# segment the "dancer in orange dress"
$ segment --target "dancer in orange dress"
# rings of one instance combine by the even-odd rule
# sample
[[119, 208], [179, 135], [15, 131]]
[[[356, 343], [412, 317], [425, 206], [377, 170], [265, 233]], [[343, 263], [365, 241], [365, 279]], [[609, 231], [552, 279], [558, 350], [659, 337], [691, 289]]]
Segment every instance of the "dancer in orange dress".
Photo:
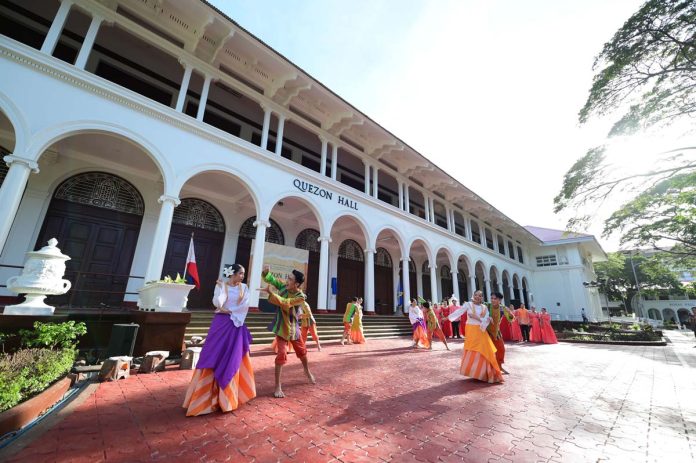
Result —
[[355, 305], [355, 310], [351, 326], [350, 334], [350, 338], [353, 344], [362, 344], [366, 342], [364, 335], [362, 322], [363, 314], [362, 306], [361, 304], [362, 300], [358, 298], [358, 301]]
[[307, 344], [308, 334], [311, 334], [312, 338], [317, 346], [317, 350], [321, 351], [322, 349], [316, 329], [316, 321], [313, 316], [311, 309], [308, 303], [305, 302], [302, 306], [301, 325], [301, 336], [306, 347]]
[[500, 330], [501, 318], [505, 318], [503, 311], [504, 307], [501, 303], [503, 299], [503, 294], [497, 291], [493, 291], [490, 298], [491, 302], [489, 310], [491, 322], [488, 324], [487, 331], [496, 349], [495, 356], [501, 370], [505, 374], [509, 374], [503, 367], [505, 356], [505, 344]]
[[[483, 291], [477, 290], [474, 294], [472, 302], [465, 303], [460, 310], [465, 310], [467, 314], [464, 348], [460, 368], [460, 373], [465, 376], [490, 383], [503, 383], [503, 376], [496, 358], [496, 348], [487, 332], [487, 327], [491, 320], [487, 309], [483, 302]], [[450, 315], [450, 319], [462, 316], [458, 311]]]
[[418, 305], [417, 301], [415, 298], [411, 300], [411, 304], [409, 307], [409, 319], [411, 323], [413, 331], [413, 343], [412, 347], [417, 348], [419, 343], [425, 348], [429, 348], [430, 344], [427, 333], [427, 328], [423, 317], [423, 313]]
[[425, 315], [428, 333], [428, 340], [430, 344], [429, 349], [432, 349], [432, 343], [433, 335], [436, 335], [444, 344], [447, 350], [450, 350], [444, 334], [440, 327], [439, 322], [436, 315], [434, 311], [430, 306], [428, 302], [424, 302], [423, 306], [425, 310]]
[[546, 308], [541, 308], [541, 314], [539, 315], [541, 327], [542, 342], [548, 344], [555, 344], [558, 342], [555, 333], [551, 324], [551, 317], [548, 313]]
[[529, 315], [531, 323], [530, 337], [529, 341], [535, 343], [541, 343], [542, 341], [541, 329], [540, 318], [539, 319], [540, 314], [536, 311], [536, 307], [532, 306]]
[[501, 317], [500, 330], [502, 337], [503, 341], [507, 342], [512, 340], [512, 326], [511, 324], [514, 317], [510, 312], [509, 314], [507, 307], [504, 306], [501, 300], [501, 308], [504, 312]]
[[510, 322], [511, 328], [511, 340], [515, 342], [521, 342], [523, 339], [522, 333], [519, 322], [515, 313], [515, 309], [513, 304], [509, 304], [508, 308], [509, 312], [512, 316], [512, 321]]
[[343, 334], [341, 341], [341, 345], [345, 345], [346, 341], [347, 343], [352, 344], [350, 337], [350, 332], [352, 324], [352, 320], [356, 309], [356, 304], [358, 304], [361, 299], [357, 297], [353, 297], [351, 301], [347, 303], [346, 308], [344, 313], [343, 322], [344, 329]]
[[256, 397], [254, 373], [249, 355], [252, 336], [244, 323], [249, 307], [249, 289], [242, 281], [245, 275], [245, 268], [237, 263], [224, 269], [223, 274], [229, 279], [225, 282], [218, 281], [215, 288], [213, 303], [216, 308], [215, 314], [186, 394], [183, 406], [186, 410], [186, 416], [196, 416], [213, 412], [217, 410], [228, 412]]

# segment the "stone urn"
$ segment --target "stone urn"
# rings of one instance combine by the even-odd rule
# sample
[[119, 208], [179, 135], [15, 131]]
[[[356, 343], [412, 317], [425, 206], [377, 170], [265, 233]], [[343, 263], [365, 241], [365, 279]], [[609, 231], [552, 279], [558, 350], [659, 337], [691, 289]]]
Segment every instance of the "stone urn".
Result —
[[190, 291], [196, 285], [160, 282], [147, 282], [144, 287], [138, 290], [139, 294], [139, 299], [137, 304], [140, 310], [146, 311], [165, 312], [182, 312], [186, 307], [188, 300], [188, 295]]
[[20, 304], [5, 307], [3, 315], [35, 315], [48, 316], [53, 315], [55, 308], [44, 303], [44, 299], [49, 295], [63, 295], [71, 288], [71, 282], [62, 278], [66, 269], [65, 262], [71, 258], [61, 253], [57, 247], [58, 241], [53, 237], [47, 245], [37, 251], [27, 252], [27, 259], [21, 275], [12, 277], [7, 280], [7, 289], [15, 293], [25, 295], [25, 301]]

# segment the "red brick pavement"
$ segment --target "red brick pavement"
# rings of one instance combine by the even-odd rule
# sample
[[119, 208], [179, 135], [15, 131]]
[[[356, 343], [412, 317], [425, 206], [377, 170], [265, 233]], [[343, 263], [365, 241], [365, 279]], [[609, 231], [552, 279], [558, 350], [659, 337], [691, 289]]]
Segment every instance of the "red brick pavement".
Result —
[[232, 413], [186, 418], [181, 404], [191, 371], [170, 370], [159, 374], [137, 375], [127, 380], [103, 384], [69, 416], [9, 460], [18, 462], [245, 461], [359, 462], [364, 461], [572, 462], [577, 461], [692, 461], [696, 455], [696, 405], [691, 346], [684, 335], [677, 335], [675, 343], [667, 347], [627, 347], [571, 345], [508, 345], [506, 366], [511, 372], [504, 385], [488, 385], [458, 376], [461, 343], [448, 353], [436, 342], [434, 352], [410, 350], [408, 339], [371, 341], [362, 346], [327, 346], [321, 354], [310, 350], [310, 363], [319, 383], [313, 387], [305, 382], [298, 359], [292, 357], [284, 372], [285, 399], [273, 399], [273, 355], [256, 349], [253, 358], [259, 397]]

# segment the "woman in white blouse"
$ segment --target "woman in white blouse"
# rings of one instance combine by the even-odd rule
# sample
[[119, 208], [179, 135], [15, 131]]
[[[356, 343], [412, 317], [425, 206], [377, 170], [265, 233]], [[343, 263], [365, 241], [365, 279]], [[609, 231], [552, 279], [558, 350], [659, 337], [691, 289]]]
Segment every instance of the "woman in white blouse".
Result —
[[480, 290], [475, 292], [471, 302], [467, 302], [461, 307], [466, 311], [467, 317], [465, 329], [465, 340], [463, 354], [460, 369], [461, 374], [478, 380], [493, 383], [503, 382], [503, 376], [495, 356], [496, 349], [486, 330], [490, 320], [488, 308], [483, 303], [483, 294]]
[[213, 297], [213, 304], [216, 308], [214, 317], [189, 386], [183, 406], [187, 409], [187, 416], [195, 416], [212, 412], [219, 409], [225, 412], [231, 411], [256, 396], [254, 374], [249, 355], [252, 336], [244, 323], [249, 307], [249, 289], [242, 281], [245, 275], [245, 268], [237, 263], [224, 269], [223, 274], [228, 277], [227, 281], [218, 280]]

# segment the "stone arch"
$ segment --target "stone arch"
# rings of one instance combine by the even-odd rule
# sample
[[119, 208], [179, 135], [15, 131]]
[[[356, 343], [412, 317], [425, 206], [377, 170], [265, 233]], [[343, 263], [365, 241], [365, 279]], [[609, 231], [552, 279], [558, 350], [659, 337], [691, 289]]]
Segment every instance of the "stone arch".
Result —
[[648, 308], [648, 318], [654, 320], [662, 320], [662, 315], [660, 311], [658, 309], [654, 308], [650, 308], [649, 310]]
[[394, 236], [398, 243], [400, 252], [404, 255], [404, 246], [406, 241], [402, 234], [395, 228], [389, 225], [383, 225], [375, 231], [374, 237], [375, 241], [372, 245], [372, 247], [377, 248], [377, 241], [381, 233], [386, 232], [391, 232]]
[[4, 93], [0, 92], [0, 110], [12, 126], [14, 138], [14, 147], [8, 147], [14, 155], [23, 157], [26, 156], [25, 151], [27, 147], [26, 145], [30, 135], [29, 127], [23, 114], [10, 98], [5, 95]]
[[677, 321], [677, 316], [674, 310], [670, 308], [666, 308], [662, 310], [663, 321], [670, 324], [673, 320], [675, 324]]
[[273, 199], [266, 201], [271, 207], [269, 211], [269, 215], [279, 202], [289, 199], [297, 200], [305, 205], [313, 213], [319, 228], [320, 236], [325, 236], [328, 230], [330, 229], [317, 205], [309, 199], [303, 196], [296, 194], [292, 191], [276, 195]]

